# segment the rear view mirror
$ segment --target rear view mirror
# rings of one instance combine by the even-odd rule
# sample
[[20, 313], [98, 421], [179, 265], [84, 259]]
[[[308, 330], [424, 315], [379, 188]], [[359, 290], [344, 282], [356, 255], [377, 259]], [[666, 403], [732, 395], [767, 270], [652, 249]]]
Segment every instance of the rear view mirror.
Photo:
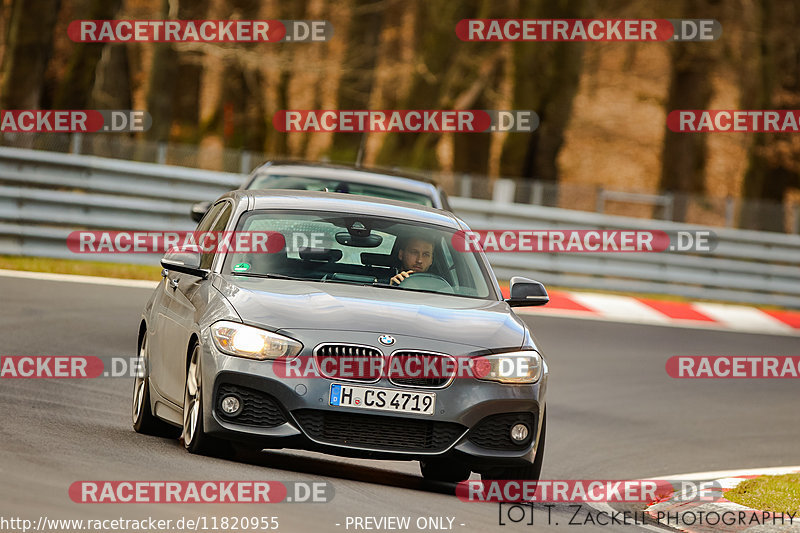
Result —
[[211, 205], [211, 201], [204, 201], [193, 204], [191, 211], [191, 217], [194, 222], [199, 222], [207, 212]]
[[165, 254], [161, 260], [162, 267], [168, 270], [179, 272], [203, 278], [207, 277], [209, 271], [200, 268], [201, 254], [199, 247], [195, 246], [184, 246], [180, 248], [174, 246]]
[[506, 301], [510, 307], [527, 306], [535, 306], [544, 305], [549, 302], [549, 296], [543, 284], [537, 281], [532, 280], [525, 278], [516, 276], [511, 278], [510, 283], [510, 296]]
[[364, 236], [356, 235], [346, 232], [339, 232], [335, 234], [335, 238], [338, 243], [345, 246], [365, 248], [375, 248], [380, 246], [384, 239], [379, 235], [375, 234], [371, 234]]
[[299, 256], [302, 260], [330, 262], [336, 262], [340, 260], [343, 255], [342, 251], [338, 249], [320, 248], [307, 248], [299, 248]]

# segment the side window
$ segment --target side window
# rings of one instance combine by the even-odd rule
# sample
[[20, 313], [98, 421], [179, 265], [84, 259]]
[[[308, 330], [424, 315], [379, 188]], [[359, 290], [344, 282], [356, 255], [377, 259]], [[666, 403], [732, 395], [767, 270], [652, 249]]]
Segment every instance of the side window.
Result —
[[203, 217], [199, 223], [195, 231], [198, 232], [204, 232], [208, 231], [214, 221], [219, 213], [222, 209], [226, 203], [218, 203], [210, 208]]
[[455, 262], [452, 255], [450, 250], [450, 246], [445, 242], [440, 247], [442, 252], [440, 258], [441, 256], [443, 270], [450, 276], [451, 276], [450, 272], [455, 269]]
[[[220, 232], [224, 231], [231, 216], [232, 210], [231, 204], [228, 202], [223, 202], [214, 207], [219, 207], [222, 212], [221, 214], [214, 223], [210, 230], [212, 232]], [[200, 268], [205, 269], [210, 269], [212, 265], [215, 253], [212, 251], [201, 256]], [[205, 217], [201, 223], [205, 222]]]

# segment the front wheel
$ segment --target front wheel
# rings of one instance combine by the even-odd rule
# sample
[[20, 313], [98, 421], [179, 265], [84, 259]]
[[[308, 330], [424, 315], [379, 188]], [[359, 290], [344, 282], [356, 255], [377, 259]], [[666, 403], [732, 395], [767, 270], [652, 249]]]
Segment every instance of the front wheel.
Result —
[[150, 399], [149, 382], [149, 367], [148, 336], [146, 332], [142, 336], [139, 348], [132, 400], [132, 421], [134, 430], [139, 433], [157, 436], [173, 438], [178, 435], [178, 429], [156, 417], [152, 412]]
[[193, 348], [187, 372], [184, 397], [183, 420], [183, 428], [182, 439], [185, 447], [190, 453], [208, 455], [220, 455], [229, 451], [229, 443], [214, 438], [205, 434], [203, 423], [203, 388], [200, 358], [200, 346], [196, 343]]

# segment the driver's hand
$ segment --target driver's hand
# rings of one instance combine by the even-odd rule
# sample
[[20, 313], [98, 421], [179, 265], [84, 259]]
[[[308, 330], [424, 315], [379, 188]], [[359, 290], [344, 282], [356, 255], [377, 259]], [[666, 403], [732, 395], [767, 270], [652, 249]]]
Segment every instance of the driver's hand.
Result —
[[414, 271], [412, 270], [407, 270], [409, 271], [401, 272], [399, 273], [390, 279], [390, 285], [397, 284], [399, 285], [402, 281], [409, 277]]

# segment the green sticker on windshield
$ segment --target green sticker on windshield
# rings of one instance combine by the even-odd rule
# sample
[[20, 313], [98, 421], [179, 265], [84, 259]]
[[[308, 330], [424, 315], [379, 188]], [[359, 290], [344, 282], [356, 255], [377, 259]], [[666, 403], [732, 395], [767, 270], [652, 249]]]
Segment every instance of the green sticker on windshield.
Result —
[[249, 263], [244, 262], [242, 263], [236, 264], [233, 268], [234, 273], [235, 272], [245, 272], [250, 270], [251, 266]]

